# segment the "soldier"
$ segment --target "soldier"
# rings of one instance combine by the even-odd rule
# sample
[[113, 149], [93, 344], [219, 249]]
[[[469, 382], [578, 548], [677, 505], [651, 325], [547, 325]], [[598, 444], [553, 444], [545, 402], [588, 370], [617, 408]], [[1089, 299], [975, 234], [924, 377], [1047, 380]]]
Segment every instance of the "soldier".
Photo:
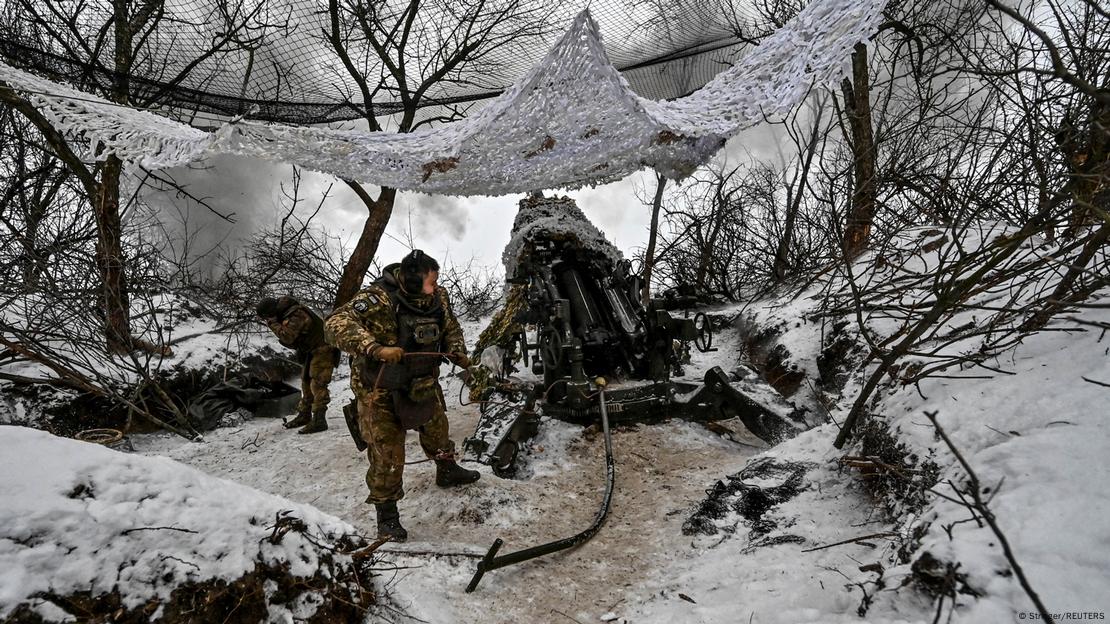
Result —
[[407, 532], [400, 523], [397, 503], [403, 496], [402, 472], [405, 466], [405, 430], [416, 429], [425, 455], [436, 462], [436, 485], [448, 487], [473, 483], [481, 474], [461, 468], [454, 460], [454, 444], [450, 437], [443, 393], [438, 381], [440, 360], [443, 356], [464, 369], [469, 366], [462, 331], [451, 308], [445, 289], [437, 285], [438, 262], [416, 249], [401, 261], [386, 267], [381, 277], [331, 314], [324, 325], [327, 341], [352, 355], [351, 385], [357, 400], [359, 430], [368, 447], [369, 468], [365, 479], [370, 491], [367, 502], [375, 505], [379, 538], [405, 541]]
[[323, 321], [320, 316], [291, 297], [285, 296], [278, 299], [263, 298], [256, 307], [257, 314], [277, 336], [281, 344], [296, 351], [297, 360], [302, 366], [301, 390], [302, 394], [298, 407], [298, 416], [283, 425], [287, 428], [301, 427], [297, 433], [307, 434], [325, 431], [328, 427], [326, 419], [326, 410], [330, 399], [329, 388], [333, 370], [338, 363], [339, 351], [325, 342]]

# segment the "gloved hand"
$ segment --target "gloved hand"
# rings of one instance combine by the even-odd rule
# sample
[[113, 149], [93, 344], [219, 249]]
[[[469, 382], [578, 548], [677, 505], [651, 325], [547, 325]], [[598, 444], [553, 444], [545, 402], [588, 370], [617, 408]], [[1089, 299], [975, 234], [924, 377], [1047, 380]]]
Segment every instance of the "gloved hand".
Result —
[[383, 362], [394, 364], [400, 362], [404, 355], [404, 350], [399, 347], [379, 347], [372, 356]]
[[452, 353], [447, 356], [453, 363], [461, 368], [465, 369], [470, 368], [471, 362], [465, 353]]

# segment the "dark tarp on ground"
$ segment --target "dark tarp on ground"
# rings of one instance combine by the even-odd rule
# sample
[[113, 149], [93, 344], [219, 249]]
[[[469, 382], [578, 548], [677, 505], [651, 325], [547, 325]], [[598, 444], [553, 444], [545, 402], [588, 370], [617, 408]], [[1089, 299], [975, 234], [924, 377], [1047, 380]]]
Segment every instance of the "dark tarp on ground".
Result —
[[251, 377], [243, 379], [230, 379], [215, 385], [193, 398], [188, 405], [187, 412], [192, 425], [199, 430], [210, 430], [216, 428], [225, 416], [240, 409], [245, 409], [257, 417], [279, 417], [292, 413], [300, 396], [300, 392], [289, 384], [279, 381], [269, 381]]

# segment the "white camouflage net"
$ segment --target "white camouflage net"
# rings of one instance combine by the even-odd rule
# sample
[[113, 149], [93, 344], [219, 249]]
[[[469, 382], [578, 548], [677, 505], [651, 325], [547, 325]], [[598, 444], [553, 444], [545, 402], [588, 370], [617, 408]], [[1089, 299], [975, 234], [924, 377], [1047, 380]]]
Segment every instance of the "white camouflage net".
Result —
[[852, 47], [875, 32], [886, 0], [814, 0], [797, 17], [696, 93], [673, 101], [650, 101], [637, 96], [605, 55], [595, 23], [584, 11], [547, 55], [522, 80], [470, 118], [408, 134], [374, 133], [240, 121], [208, 133], [148, 112], [128, 109], [0, 63], [0, 80], [25, 93], [59, 131], [85, 134], [91, 145], [102, 144], [101, 157], [112, 152], [125, 161], [153, 169], [181, 165], [216, 154], [236, 154], [289, 163], [352, 180], [401, 189], [448, 195], [496, 195], [555, 188], [574, 188], [613, 181], [649, 165], [673, 180], [683, 177], [708, 160], [730, 136], [765, 119], [780, 117], [797, 105], [811, 88], [828, 85], [844, 75]]

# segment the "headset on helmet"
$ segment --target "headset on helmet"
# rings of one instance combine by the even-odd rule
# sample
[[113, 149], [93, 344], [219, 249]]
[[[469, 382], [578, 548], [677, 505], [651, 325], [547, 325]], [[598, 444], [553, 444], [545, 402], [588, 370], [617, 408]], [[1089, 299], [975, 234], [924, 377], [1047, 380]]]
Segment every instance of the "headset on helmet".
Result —
[[439, 263], [419, 249], [414, 249], [402, 259], [399, 273], [402, 287], [406, 292], [413, 294], [421, 293], [425, 276], [430, 272], [439, 270]]

